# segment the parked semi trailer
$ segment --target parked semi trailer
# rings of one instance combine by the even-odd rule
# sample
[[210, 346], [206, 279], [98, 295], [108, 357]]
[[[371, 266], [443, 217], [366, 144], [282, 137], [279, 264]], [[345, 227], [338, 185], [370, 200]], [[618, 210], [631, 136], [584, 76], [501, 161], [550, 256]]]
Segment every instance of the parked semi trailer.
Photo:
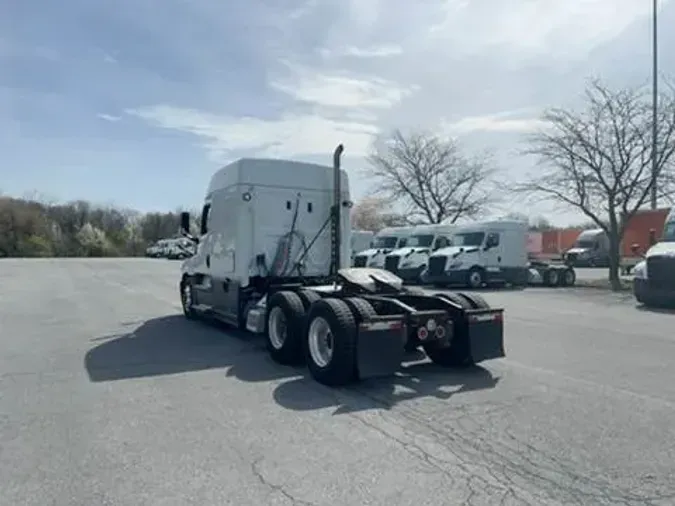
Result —
[[675, 209], [672, 209], [665, 222], [661, 239], [648, 250], [641, 261], [632, 269], [634, 275], [633, 286], [634, 297], [639, 302], [648, 306], [675, 305]]
[[203, 206], [199, 233], [193, 236], [189, 230], [189, 214], [181, 215], [183, 234], [197, 244], [197, 253], [183, 263], [178, 286], [184, 314], [187, 318], [214, 317], [252, 333], [264, 335], [268, 351], [273, 360], [282, 364], [306, 363], [312, 377], [323, 384], [337, 386], [368, 377], [393, 374], [400, 366], [407, 347], [422, 347], [433, 362], [442, 366], [463, 366], [505, 356], [503, 332], [503, 309], [490, 307], [480, 295], [451, 292], [433, 295], [404, 287], [400, 278], [386, 270], [374, 268], [348, 268], [350, 224], [347, 208], [351, 206], [347, 174], [340, 168], [341, 144], [334, 153], [333, 167], [290, 161], [263, 159], [240, 159], [213, 174]]

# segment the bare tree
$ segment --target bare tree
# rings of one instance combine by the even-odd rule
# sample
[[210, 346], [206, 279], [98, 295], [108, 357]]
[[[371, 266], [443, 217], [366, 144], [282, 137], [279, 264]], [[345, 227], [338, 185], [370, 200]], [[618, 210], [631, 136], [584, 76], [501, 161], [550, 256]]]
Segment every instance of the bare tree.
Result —
[[377, 198], [370, 197], [363, 199], [355, 204], [351, 210], [351, 216], [352, 228], [356, 230], [366, 230], [376, 232], [386, 227], [404, 226], [410, 224], [404, 216], [391, 212], [390, 207], [385, 200]]
[[[650, 97], [644, 88], [612, 90], [596, 79], [589, 83], [585, 92], [585, 108], [579, 111], [557, 108], [547, 110], [542, 117], [545, 126], [529, 138], [529, 146], [524, 153], [537, 157], [539, 169], [526, 183], [517, 185], [517, 190], [558, 202], [580, 211], [608, 234], [610, 245], [610, 261], [609, 278], [613, 289], [620, 289], [619, 269], [621, 244], [627, 223], [648, 200], [653, 182], [651, 167], [652, 141], [652, 117]], [[657, 188], [663, 196], [673, 189], [673, 154], [675, 150], [675, 96], [671, 87], [659, 97], [657, 145]]]
[[473, 217], [481, 213], [487, 204], [494, 199], [488, 182], [494, 173], [488, 155], [472, 159], [462, 154], [458, 144], [455, 140], [442, 138], [436, 135], [419, 132], [405, 135], [397, 129], [386, 141], [374, 144], [372, 153], [368, 158], [370, 166], [368, 174], [376, 183], [376, 194], [391, 202], [402, 205], [406, 216], [412, 221], [435, 224], [447, 221], [451, 223], [462, 217]]

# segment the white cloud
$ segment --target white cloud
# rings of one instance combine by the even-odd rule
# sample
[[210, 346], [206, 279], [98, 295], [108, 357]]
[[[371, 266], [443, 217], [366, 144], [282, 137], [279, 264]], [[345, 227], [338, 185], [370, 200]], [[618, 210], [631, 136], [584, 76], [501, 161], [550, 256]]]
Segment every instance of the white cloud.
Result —
[[103, 113], [99, 113], [98, 115], [97, 113], [97, 117], [103, 120], [110, 122], [117, 122], [121, 120], [121, 116], [116, 116], [108, 114]]
[[376, 126], [356, 121], [334, 120], [315, 115], [285, 115], [276, 120], [264, 120], [250, 117], [238, 118], [214, 115], [194, 110], [162, 105], [127, 111], [127, 113], [143, 119], [163, 128], [172, 129], [191, 133], [204, 139], [213, 159], [220, 160], [232, 151], [241, 150], [254, 150], [259, 156], [288, 157], [298, 157], [329, 153], [333, 150], [336, 144], [341, 142], [348, 146], [349, 154], [356, 156], [365, 154], [373, 136], [379, 131]]
[[399, 45], [389, 44], [387, 45], [383, 45], [367, 47], [348, 46], [340, 49], [332, 49], [322, 48], [319, 52], [324, 58], [345, 57], [343, 56], [366, 59], [369, 58], [385, 58], [399, 55], [403, 53], [403, 48]]
[[489, 48], [501, 54], [508, 53], [510, 57], [520, 59], [546, 55], [550, 58], [576, 59], [585, 57], [592, 48], [617, 36], [640, 16], [647, 15], [651, 9], [651, 2], [638, 0], [572, 0], [553, 2], [549, 0], [512, 0], [508, 2], [486, 1], [448, 0], [445, 4], [445, 18], [432, 28], [433, 40], [448, 43], [458, 50], [467, 53], [477, 53]]
[[535, 131], [545, 125], [540, 119], [531, 117], [519, 118], [511, 117], [517, 114], [517, 110], [512, 112], [505, 112], [488, 115], [472, 116], [465, 117], [453, 122], [445, 121], [441, 122], [441, 130], [452, 135], [480, 132], [515, 133], [526, 133]]
[[270, 86], [289, 95], [299, 101], [326, 107], [355, 108], [391, 108], [416, 90], [415, 86], [405, 87], [384, 79], [374, 77], [366, 78], [350, 75], [345, 72], [324, 73], [293, 65], [288, 65], [292, 70], [292, 75], [287, 78], [270, 81]]
[[391, 109], [416, 90], [415, 86], [404, 87], [385, 79], [352, 75], [343, 71], [330, 73], [314, 72], [308, 68], [285, 63], [292, 73], [284, 78], [270, 81], [269, 87], [286, 95], [293, 100], [310, 108], [310, 112], [292, 112], [296, 109], [292, 105], [288, 112], [275, 119], [263, 119], [252, 117], [235, 117], [218, 115], [198, 110], [167, 105], [158, 105], [131, 110], [126, 112], [163, 128], [186, 132], [203, 138], [212, 157], [219, 160], [233, 151], [250, 150], [262, 156], [280, 156], [285, 157], [308, 156], [330, 152], [338, 142], [345, 143], [351, 156], [365, 156], [374, 136], [379, 133], [378, 113]]
[[[259, 23], [280, 24], [279, 32], [254, 45], [258, 59], [247, 64], [263, 67], [268, 91], [249, 98], [243, 91], [237, 108], [249, 114], [243, 117], [227, 114], [227, 107], [213, 99], [213, 114], [201, 99], [183, 98], [184, 108], [163, 100], [128, 112], [158, 127], [187, 132], [201, 139], [214, 159], [239, 155], [238, 150], [263, 156], [303, 157], [331, 152], [337, 142], [344, 142], [350, 155], [365, 155], [374, 136], [392, 128], [435, 128], [452, 135], [475, 133], [499, 134], [498, 141], [542, 127], [537, 117], [540, 109], [558, 102], [560, 96], [577, 96], [580, 90], [570, 86], [572, 77], [564, 75], [564, 64], [571, 61], [581, 66], [593, 48], [614, 38], [636, 20], [649, 14], [649, 2], [638, 0], [569, 0], [561, 3], [548, 0], [450, 0], [420, 4], [402, 0], [308, 0], [282, 16], [281, 7], [269, 9], [269, 18]], [[203, 62], [204, 69], [218, 61], [216, 53], [200, 48], [186, 48], [192, 62]], [[591, 66], [574, 70], [593, 73]], [[218, 83], [209, 83], [209, 89], [218, 89]], [[247, 110], [246, 100], [256, 101]]]

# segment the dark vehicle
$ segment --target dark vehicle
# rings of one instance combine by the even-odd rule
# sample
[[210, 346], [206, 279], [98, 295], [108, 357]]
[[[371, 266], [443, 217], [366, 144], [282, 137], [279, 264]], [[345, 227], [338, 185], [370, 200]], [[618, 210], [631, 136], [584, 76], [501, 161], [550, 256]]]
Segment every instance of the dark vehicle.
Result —
[[609, 264], [609, 240], [607, 235], [602, 228], [582, 231], [577, 238], [573, 247], [563, 254], [563, 261], [568, 265], [576, 267], [607, 267]]

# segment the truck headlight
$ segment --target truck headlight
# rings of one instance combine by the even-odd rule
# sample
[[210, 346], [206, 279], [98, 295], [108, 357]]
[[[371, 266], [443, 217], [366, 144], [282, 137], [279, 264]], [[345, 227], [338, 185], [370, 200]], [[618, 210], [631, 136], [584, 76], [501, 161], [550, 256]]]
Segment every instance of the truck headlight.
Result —
[[451, 270], [460, 268], [462, 264], [462, 262], [458, 260], [453, 260], [448, 266], [448, 270]]
[[641, 279], [647, 279], [647, 269], [646, 260], [645, 262], [644, 260], [639, 262], [633, 267], [632, 271], [634, 275], [634, 278]]

